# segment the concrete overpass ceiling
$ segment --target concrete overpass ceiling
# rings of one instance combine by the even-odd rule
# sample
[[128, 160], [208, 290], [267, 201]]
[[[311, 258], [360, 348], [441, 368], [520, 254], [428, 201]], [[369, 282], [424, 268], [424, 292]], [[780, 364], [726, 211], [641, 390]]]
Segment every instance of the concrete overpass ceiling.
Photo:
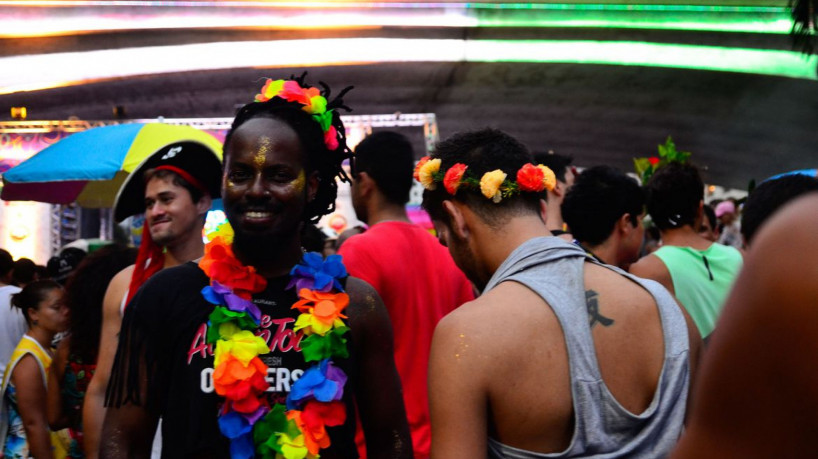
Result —
[[[703, 167], [708, 182], [743, 190], [749, 181], [789, 170], [818, 167], [818, 86], [815, 73], [816, 57], [806, 58], [792, 51], [787, 0], [762, 2], [730, 1], [557, 3], [365, 2], [209, 2], [95, 1], [17, 2], [0, 1], [0, 120], [9, 120], [11, 106], [27, 106], [29, 119], [110, 119], [113, 106], [124, 106], [126, 118], [231, 116], [237, 105], [247, 102], [258, 89], [260, 77], [278, 77], [308, 69], [313, 83], [319, 78], [336, 88], [352, 83], [357, 88], [347, 97], [356, 114], [436, 112], [441, 136], [485, 126], [501, 128], [517, 136], [534, 150], [548, 149], [573, 155], [578, 165], [609, 164], [632, 171], [631, 157], [652, 155], [668, 134]], [[305, 52], [300, 61], [276, 60], [287, 47], [295, 60], [301, 50], [325, 46], [344, 59], [332, 62], [313, 60]], [[185, 63], [185, 51], [206, 53], [189, 67], [163, 69], [160, 63]], [[91, 61], [111, 56], [133, 56], [135, 62]], [[235, 60], [242, 49], [264, 54]], [[56, 68], [37, 67], [37, 62], [57, 62]], [[117, 75], [117, 69], [135, 68]], [[60, 75], [78, 75], [62, 81]]]

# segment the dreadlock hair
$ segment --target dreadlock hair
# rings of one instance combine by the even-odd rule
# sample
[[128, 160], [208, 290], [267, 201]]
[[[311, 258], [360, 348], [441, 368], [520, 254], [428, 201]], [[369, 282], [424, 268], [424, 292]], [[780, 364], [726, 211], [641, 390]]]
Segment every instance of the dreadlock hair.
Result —
[[[307, 172], [317, 171], [319, 180], [318, 190], [313, 200], [307, 204], [305, 220], [316, 224], [321, 217], [334, 211], [337, 194], [337, 178], [345, 182], [350, 181], [342, 166], [344, 161], [353, 158], [353, 154], [347, 145], [344, 126], [337, 109], [352, 110], [343, 103], [343, 97], [352, 87], [345, 87], [335, 99], [330, 99], [331, 91], [325, 83], [319, 82], [322, 88], [321, 93], [327, 100], [326, 110], [332, 110], [332, 125], [336, 131], [338, 146], [335, 150], [330, 150], [326, 145], [323, 132], [320, 125], [310, 114], [303, 110], [302, 104], [275, 97], [263, 102], [252, 102], [243, 106], [238, 112], [224, 140], [224, 162], [231, 153], [229, 147], [231, 137], [237, 128], [251, 119], [258, 118], [276, 119], [289, 125], [296, 133], [306, 153]], [[298, 82], [304, 88], [306, 72], [299, 77], [291, 76], [290, 80]]]
[[[470, 173], [480, 178], [484, 173], [499, 169], [506, 173], [509, 177], [516, 177], [517, 172], [523, 165], [534, 162], [532, 155], [524, 145], [511, 136], [499, 130], [487, 128], [481, 130], [456, 134], [448, 139], [438, 143], [431, 157], [441, 159], [440, 171], [445, 171], [457, 163], [466, 164]], [[476, 191], [469, 190], [464, 187], [459, 188], [454, 196], [450, 194], [441, 185], [434, 190], [424, 190], [423, 207], [434, 220], [445, 222], [449, 220], [442, 204], [444, 200], [456, 200], [467, 204], [486, 224], [495, 229], [500, 227], [511, 217], [532, 213], [539, 214], [539, 202], [541, 197], [539, 193], [522, 193], [502, 199], [501, 203], [496, 203]]]
[[119, 272], [136, 261], [137, 249], [117, 244], [111, 244], [103, 247], [86, 256], [69, 278], [65, 288], [65, 301], [70, 313], [70, 353], [80, 358], [87, 363], [96, 361], [98, 350], [102, 321], [103, 301], [108, 285], [113, 277]]
[[704, 184], [697, 168], [689, 163], [672, 162], [656, 170], [645, 186], [647, 197], [647, 210], [657, 227], [663, 231], [668, 229], [679, 228], [686, 225], [694, 226], [697, 216], [699, 203], [703, 201], [704, 193]]

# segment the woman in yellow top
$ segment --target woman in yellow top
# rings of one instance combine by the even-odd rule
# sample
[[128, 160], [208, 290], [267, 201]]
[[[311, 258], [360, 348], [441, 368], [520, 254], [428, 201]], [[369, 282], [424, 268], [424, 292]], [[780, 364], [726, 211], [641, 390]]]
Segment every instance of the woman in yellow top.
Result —
[[56, 437], [50, 431], [47, 418], [46, 395], [47, 373], [53, 357], [51, 344], [56, 334], [66, 329], [68, 324], [68, 312], [62, 301], [62, 287], [54, 281], [44, 280], [30, 283], [20, 292], [12, 296], [11, 305], [22, 309], [29, 328], [14, 351], [6, 370], [0, 391], [2, 395], [2, 412], [0, 418], [0, 442], [4, 459], [26, 459], [30, 457], [52, 459], [64, 457], [54, 445], [58, 444]]

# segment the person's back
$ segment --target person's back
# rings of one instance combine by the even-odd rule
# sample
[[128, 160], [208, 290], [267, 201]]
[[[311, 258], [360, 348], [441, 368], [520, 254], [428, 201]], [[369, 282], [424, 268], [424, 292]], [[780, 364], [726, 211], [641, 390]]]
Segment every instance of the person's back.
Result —
[[[472, 337], [460, 345], [462, 365], [468, 366], [471, 359], [479, 359], [471, 369], [476, 375], [493, 373], [502, 377], [484, 378], [492, 419], [489, 443], [490, 457], [536, 458], [548, 452], [559, 458], [608, 454], [612, 457], [655, 457], [670, 450], [680, 434], [689, 384], [690, 358], [684, 315], [663, 288], [650, 283], [651, 292], [605, 267], [584, 260], [583, 252], [550, 238], [529, 240], [502, 265], [481, 298], [446, 319], [446, 325], [469, 330]], [[523, 269], [519, 263], [508, 263], [524, 252], [530, 264], [534, 254], [544, 259]], [[478, 339], [490, 333], [492, 340]]]
[[703, 209], [704, 185], [697, 169], [692, 165], [673, 162], [660, 168], [652, 176], [646, 186], [648, 211], [661, 234], [663, 247], [635, 263], [628, 269], [636, 276], [657, 281], [675, 295], [695, 321], [701, 335], [705, 338], [712, 332], [728, 292], [741, 267], [743, 258], [737, 249], [714, 243], [702, 237], [697, 231], [704, 216]]
[[11, 295], [18, 293], [22, 289], [13, 285], [9, 285], [11, 281], [11, 272], [14, 266], [14, 262], [10, 253], [4, 249], [0, 249], [0, 380], [2, 380], [6, 366], [15, 348], [27, 329], [25, 319], [20, 309], [11, 307]]
[[[535, 202], [522, 195], [505, 207], [481, 199], [492, 194], [458, 194], [455, 199], [427, 188], [423, 200], [456, 262], [478, 287], [484, 287], [482, 296], [445, 316], [436, 329], [430, 366], [430, 398], [433, 426], [433, 457], [466, 458], [485, 456], [497, 458], [576, 457], [659, 457], [668, 453], [681, 432], [692, 369], [698, 357], [700, 340], [692, 323], [664, 288], [653, 282], [638, 280], [617, 269], [599, 265], [576, 246], [550, 236], [541, 223]], [[485, 184], [501, 163], [507, 177], [527, 159], [508, 137], [488, 130], [453, 138], [436, 148], [443, 159], [441, 172], [452, 163], [466, 163]], [[516, 186], [527, 177], [522, 165]], [[510, 191], [501, 202], [515, 198]]]
[[703, 336], [709, 335], [715, 327], [719, 313], [733, 283], [741, 268], [743, 261], [741, 253], [734, 248], [713, 242], [706, 250], [698, 250], [693, 248], [667, 245], [661, 247], [652, 254], [657, 257], [664, 263], [671, 277], [675, 297], [684, 305], [692, 305], [687, 309]]

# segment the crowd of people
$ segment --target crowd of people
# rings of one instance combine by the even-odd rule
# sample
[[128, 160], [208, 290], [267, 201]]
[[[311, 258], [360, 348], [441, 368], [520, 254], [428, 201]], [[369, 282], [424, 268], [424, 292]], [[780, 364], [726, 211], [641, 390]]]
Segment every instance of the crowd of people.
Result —
[[[308, 86], [303, 77], [267, 81], [254, 101], [240, 108], [224, 142], [223, 158], [196, 142], [174, 142], [153, 153], [124, 183], [113, 209], [117, 221], [144, 212], [145, 224], [139, 249], [111, 243], [90, 253], [65, 248], [44, 267], [0, 249], [0, 458], [369, 458], [722, 457], [809, 457], [818, 453], [814, 444], [817, 373], [808, 362], [818, 345], [815, 280], [818, 276], [818, 178], [791, 174], [764, 181], [745, 198], [706, 203], [702, 176], [692, 162], [672, 161], [659, 167], [645, 183], [609, 165], [576, 169], [571, 158], [550, 152], [533, 153], [508, 133], [488, 128], [454, 135], [438, 143], [430, 155], [417, 160], [410, 141], [398, 132], [376, 131], [350, 150], [340, 116], [346, 92]], [[350, 181], [353, 208], [365, 227], [355, 228], [328, 244], [313, 224], [334, 209], [339, 179]], [[405, 209], [415, 180], [424, 187], [423, 206], [434, 226], [433, 233], [411, 222]], [[203, 238], [205, 216], [213, 200], [220, 197], [228, 220]]]

